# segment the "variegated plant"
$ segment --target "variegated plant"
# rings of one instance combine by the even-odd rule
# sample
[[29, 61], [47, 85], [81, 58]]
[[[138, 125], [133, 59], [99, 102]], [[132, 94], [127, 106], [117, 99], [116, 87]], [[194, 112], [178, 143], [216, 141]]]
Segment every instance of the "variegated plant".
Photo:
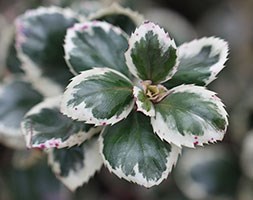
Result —
[[[82, 17], [68, 9], [54, 8], [40, 8], [26, 13], [17, 19], [16, 46], [18, 57], [22, 62], [22, 66], [26, 79], [39, 91], [40, 103], [36, 102], [32, 103], [22, 112], [22, 116], [26, 113], [21, 124], [27, 147], [47, 150], [49, 163], [57, 176], [68, 187], [73, 190], [85, 183], [104, 164], [108, 169], [119, 177], [146, 187], [150, 187], [160, 184], [168, 175], [176, 163], [182, 147], [193, 147], [207, 143], [212, 143], [223, 139], [228, 123], [227, 114], [222, 103], [215, 93], [210, 91], [205, 88], [224, 67], [228, 53], [228, 46], [226, 42], [220, 39], [212, 37], [195, 40], [177, 47], [174, 41], [167, 32], [154, 23], [148, 21], [144, 21], [142, 16], [127, 9], [113, 5], [112, 7], [88, 16]], [[116, 19], [124, 15], [124, 23]], [[18, 96], [15, 106], [20, 104], [21, 100]], [[69, 77], [74, 78], [67, 87]], [[7, 91], [14, 93], [16, 88]], [[61, 94], [66, 86], [65, 93]]]
[[182, 146], [193, 147], [222, 140], [228, 124], [226, 112], [222, 103], [215, 93], [208, 90], [204, 87], [216, 78], [216, 76], [224, 66], [228, 52], [227, 43], [220, 39], [211, 37], [193, 41], [182, 45], [177, 48], [175, 43], [164, 30], [154, 23], [146, 21], [131, 34], [130, 38], [121, 30], [105, 22], [95, 22], [79, 23], [67, 32], [65, 47], [66, 58], [71, 68], [77, 75], [67, 87], [62, 100], [61, 111], [73, 119], [97, 126], [104, 126], [100, 139], [100, 149], [105, 165], [118, 176], [148, 187], [158, 184], [167, 177], [172, 167], [176, 162]]

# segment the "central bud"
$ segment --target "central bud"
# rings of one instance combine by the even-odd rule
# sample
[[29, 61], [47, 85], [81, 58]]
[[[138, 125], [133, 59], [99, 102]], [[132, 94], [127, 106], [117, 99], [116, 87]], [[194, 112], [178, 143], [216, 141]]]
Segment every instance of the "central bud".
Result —
[[153, 103], [157, 103], [159, 102], [169, 94], [169, 91], [163, 86], [159, 84], [157, 85], [152, 85], [152, 82], [150, 80], [146, 80], [141, 83], [145, 94]]

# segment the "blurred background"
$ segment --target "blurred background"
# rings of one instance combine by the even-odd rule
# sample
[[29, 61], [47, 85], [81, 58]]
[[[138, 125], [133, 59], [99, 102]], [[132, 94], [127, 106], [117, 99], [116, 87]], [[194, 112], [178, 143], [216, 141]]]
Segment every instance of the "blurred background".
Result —
[[[230, 125], [224, 140], [220, 143], [194, 149], [185, 149], [177, 165], [167, 179], [158, 186], [148, 189], [124, 181], [111, 174], [104, 168], [91, 179], [88, 183], [78, 189], [76, 193], [72, 193], [56, 179], [48, 166], [44, 157], [40, 151], [17, 151], [6, 146], [4, 142], [0, 143], [0, 200], [87, 200], [189, 200], [193, 199], [206, 200], [253, 200], [253, 194], [253, 75], [253, 0], [137, 0], [117, 0], [121, 5], [129, 7], [143, 14], [146, 18], [158, 23], [171, 33], [178, 44], [205, 36], [215, 36], [223, 38], [229, 42], [230, 54], [226, 67], [219, 75], [218, 79], [208, 87], [217, 93], [224, 103], [229, 114]], [[17, 15], [21, 14], [28, 9], [44, 6], [56, 5], [63, 7], [70, 7], [79, 11], [86, 8], [79, 5], [84, 5], [88, 1], [71, 0], [0, 0], [0, 73], [2, 77], [6, 75], [3, 69], [7, 66], [15, 71], [18, 61], [7, 56], [13, 49], [9, 45], [14, 33], [13, 21]], [[100, 0], [100, 5], [110, 5], [113, 0]]]

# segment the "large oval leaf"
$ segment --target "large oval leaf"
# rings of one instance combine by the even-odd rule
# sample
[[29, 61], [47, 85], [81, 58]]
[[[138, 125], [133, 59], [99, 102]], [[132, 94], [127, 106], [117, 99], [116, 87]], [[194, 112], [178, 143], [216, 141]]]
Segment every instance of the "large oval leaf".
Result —
[[0, 91], [0, 140], [5, 144], [13, 148], [25, 148], [24, 138], [23, 137], [20, 130], [20, 124], [22, 119], [28, 110], [35, 105], [43, 100], [43, 96], [32, 88], [31, 84], [18, 77], [13, 77], [6, 80], [2, 86], [1, 84]]
[[165, 85], [170, 88], [183, 84], [193, 84], [201, 86], [207, 85], [211, 82], [216, 79], [217, 74], [225, 67], [224, 65], [227, 59], [228, 53], [228, 44], [223, 40], [218, 38], [211, 37], [207, 38], [203, 38], [198, 40], [194, 40], [191, 42], [182, 44], [178, 49], [179, 63], [178, 71], [176, 73]]
[[67, 28], [72, 26], [79, 21], [70, 10], [53, 7], [47, 8], [42, 8], [44, 7], [29, 11], [17, 18], [16, 23], [16, 45], [19, 57], [23, 63], [23, 69], [35, 86], [37, 88], [48, 96], [59, 94], [61, 93], [72, 75], [71, 74], [64, 59], [64, 53], [63, 44]]
[[220, 99], [216, 95], [214, 92], [209, 91], [202, 87], [191, 85], [184, 85], [176, 87], [172, 91], [172, 93], [163, 100], [157, 104], [155, 104], [155, 110], [156, 112], [155, 117], [150, 118], [154, 130], [160, 138], [168, 142], [181, 146], [193, 147], [196, 145], [202, 145], [205, 143], [212, 143], [218, 140], [222, 140], [226, 131], [227, 125], [228, 125], [227, 114]]
[[126, 75], [130, 74], [129, 73], [125, 63], [124, 52], [126, 51], [128, 44], [127, 40], [128, 38], [126, 34], [118, 28], [111, 25], [105, 22], [94, 21], [92, 22], [88, 22], [77, 24], [72, 28], [68, 30], [66, 35], [64, 49], [65, 47], [65, 58], [69, 65], [71, 70], [75, 75], [83, 71], [96, 67], [108, 67], [116, 70]]
[[81, 121], [85, 121], [91, 124], [100, 125], [113, 124], [121, 120], [127, 116], [133, 108], [132, 85], [130, 81], [123, 75], [116, 71], [108, 68], [95, 68], [83, 72], [79, 75], [73, 78], [72, 82], [68, 86], [63, 96], [61, 111], [68, 116]]
[[59, 179], [72, 191], [74, 191], [85, 183], [89, 181], [89, 180], [95, 173], [97, 171], [102, 167], [103, 163], [101, 156], [99, 152], [99, 147], [97, 137], [95, 137], [85, 142], [79, 146], [75, 146], [70, 148], [58, 149], [53, 149], [48, 152], [48, 161], [57, 177]]
[[109, 23], [119, 27], [127, 33], [130, 34], [135, 30], [137, 26], [138, 26], [144, 21], [144, 17], [137, 12], [134, 11], [128, 8], [125, 8], [116, 3], [114, 3], [110, 6], [102, 9], [100, 9], [96, 12], [92, 13], [89, 17], [90, 20], [96, 20], [105, 21]]
[[146, 187], [151, 187], [160, 184], [165, 179], [166, 179], [173, 166], [176, 162], [180, 151], [178, 147], [169, 144], [160, 140], [154, 132], [150, 123], [150, 119], [141, 113], [134, 112], [126, 119], [110, 127], [109, 126], [105, 128], [100, 138], [101, 149], [104, 162], [110, 171], [111, 171], [119, 177]]
[[176, 46], [174, 40], [171, 40], [168, 34], [161, 28], [157, 25], [151, 22], [146, 22], [138, 28], [135, 31], [131, 36], [129, 42], [129, 47], [125, 54], [126, 59], [128, 67], [131, 73], [136, 77], [143, 80], [151, 80], [155, 84], [168, 80], [176, 72], [177, 66], [177, 51]]
[[53, 98], [49, 98], [34, 107], [27, 113], [22, 121], [21, 127], [26, 140], [26, 144], [28, 148], [41, 148], [41, 149], [54, 147], [59, 148], [70, 147], [76, 145], [80, 145], [84, 141], [88, 139], [96, 133], [100, 132], [101, 128], [98, 127], [96, 128], [91, 125], [86, 124], [82, 122], [75, 121], [68, 117], [63, 115], [60, 111], [60, 97], [55, 97]]

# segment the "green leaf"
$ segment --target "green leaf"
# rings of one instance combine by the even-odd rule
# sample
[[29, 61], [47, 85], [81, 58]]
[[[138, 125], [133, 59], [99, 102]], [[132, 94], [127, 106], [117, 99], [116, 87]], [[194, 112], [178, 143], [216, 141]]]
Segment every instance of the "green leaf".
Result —
[[136, 105], [137, 107], [137, 111], [139, 111], [143, 113], [148, 116], [154, 116], [155, 114], [155, 112], [153, 104], [144, 93], [144, 91], [139, 88], [135, 86], [134, 85], [133, 92], [134, 96]]
[[191, 42], [182, 44], [178, 49], [179, 63], [178, 71], [176, 73], [169, 81], [164, 84], [170, 88], [183, 84], [193, 84], [201, 86], [205, 86], [212, 82], [212, 81], [216, 79], [217, 74], [225, 67], [225, 63], [227, 59], [228, 53], [228, 44], [223, 40], [218, 38], [211, 37], [207, 38], [203, 38], [198, 40], [194, 40]]
[[6, 62], [6, 66], [9, 72], [14, 73], [20, 73], [20, 74], [24, 72], [21, 68], [21, 62], [19, 58], [18, 59], [17, 54], [15, 46], [15, 38], [11, 43], [9, 47], [5, 62]]
[[65, 50], [65, 58], [69, 65], [71, 70], [75, 75], [83, 71], [91, 69], [95, 67], [108, 67], [116, 70], [126, 75], [130, 74], [129, 73], [125, 63], [124, 52], [126, 51], [128, 44], [127, 42], [128, 36], [124, 33], [118, 28], [111, 25], [105, 22], [94, 21], [92, 22], [88, 22], [77, 24], [72, 28], [68, 30], [66, 35], [64, 48]]
[[166, 179], [173, 166], [176, 162], [180, 151], [178, 147], [169, 144], [160, 140], [154, 132], [150, 123], [150, 119], [141, 113], [134, 112], [126, 119], [110, 127], [110, 126], [105, 128], [100, 138], [100, 143], [102, 151], [102, 155], [104, 162], [108, 169], [119, 177], [146, 187], [151, 187], [160, 184], [162, 180]]
[[[77, 18], [70, 10], [54, 7], [46, 8], [42, 7], [35, 10], [31, 10], [18, 17], [16, 21], [16, 45], [19, 57], [23, 63], [23, 69], [35, 86], [35, 87], [48, 96], [56, 95], [61, 93], [67, 84], [72, 75], [69, 71], [64, 59], [64, 50], [63, 46], [66, 29], [78, 22]], [[51, 90], [48, 90], [49, 86]]]
[[207, 90], [203, 87], [191, 85], [182, 85], [173, 89], [171, 94], [157, 104], [155, 104], [156, 115], [150, 119], [154, 130], [160, 138], [170, 143], [172, 143], [180, 147], [182, 146], [193, 147], [197, 145], [202, 145], [205, 143], [212, 143], [218, 140], [222, 140], [226, 131], [228, 123], [227, 114], [222, 103], [215, 93]]
[[168, 34], [163, 29], [151, 22], [144, 22], [131, 36], [129, 42], [129, 47], [125, 55], [128, 67], [131, 73], [136, 77], [142, 80], [152, 80], [153, 84], [157, 84], [165, 81], [171, 78], [172, 75], [176, 72], [177, 66], [177, 51], [176, 46], [174, 40], [171, 40]]
[[24, 136], [25, 134], [26, 144], [28, 148], [41, 148], [41, 149], [54, 147], [59, 148], [70, 147], [76, 145], [80, 145], [84, 141], [92, 137], [96, 133], [100, 132], [101, 128], [99, 127], [96, 128], [91, 125], [86, 124], [82, 122], [73, 121], [72, 119], [64, 115], [60, 111], [60, 97], [55, 97], [53, 98], [49, 98], [32, 108], [26, 115], [22, 121], [21, 125]]
[[4, 83], [0, 87], [0, 141], [6, 145], [15, 148], [25, 148], [25, 142], [20, 130], [20, 123], [22, 119], [28, 110], [32, 107], [38, 103], [43, 99], [42, 95], [33, 89], [31, 85], [19, 77], [11, 77], [13, 78], [6, 79]]
[[131, 111], [133, 107], [132, 86], [131, 82], [123, 75], [118, 72], [108, 68], [95, 68], [90, 70], [82, 72], [81, 74], [73, 78], [72, 82], [68, 86], [63, 96], [61, 111], [68, 116], [74, 119], [81, 121], [85, 121], [90, 124], [101, 125], [113, 124], [121, 120], [126, 117]]
[[111, 6], [101, 9], [94, 13], [90, 15], [89, 19], [92, 20], [96, 20], [105, 21], [109, 23], [119, 27], [127, 33], [130, 34], [135, 30], [137, 26], [138, 26], [144, 21], [144, 17], [137, 12], [134, 11], [128, 8], [125, 8], [116, 3], [113, 3]]
[[99, 146], [98, 141], [96, 137], [84, 142], [84, 143], [79, 146], [75, 146], [70, 148], [58, 149], [53, 149], [48, 152], [48, 161], [51, 166], [54, 173], [56, 174], [57, 178], [61, 180], [64, 184], [66, 186], [72, 191], [74, 191], [85, 183], [89, 181], [89, 180], [95, 173], [97, 171], [102, 167], [103, 162], [101, 156], [99, 152]]

